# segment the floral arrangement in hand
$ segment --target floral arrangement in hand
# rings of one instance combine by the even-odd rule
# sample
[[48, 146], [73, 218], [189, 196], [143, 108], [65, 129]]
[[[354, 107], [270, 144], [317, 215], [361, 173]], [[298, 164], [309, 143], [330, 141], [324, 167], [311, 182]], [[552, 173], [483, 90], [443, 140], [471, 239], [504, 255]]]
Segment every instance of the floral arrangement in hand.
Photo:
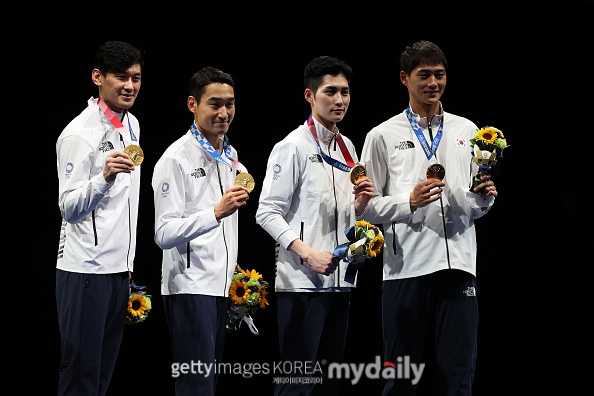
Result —
[[268, 293], [266, 289], [269, 285], [263, 278], [261, 274], [254, 270], [250, 270], [246, 271], [237, 266], [236, 271], [233, 277], [229, 292], [229, 296], [231, 300], [231, 304], [227, 321], [227, 330], [232, 331], [237, 330], [243, 321], [247, 322], [253, 334], [260, 334], [253, 324], [253, 320], [249, 314], [255, 314], [258, 308], [264, 309], [269, 304], [266, 298]]
[[349, 263], [345, 276], [345, 282], [354, 283], [357, 270], [359, 265], [369, 258], [375, 258], [380, 252], [384, 242], [384, 237], [380, 229], [374, 225], [363, 220], [355, 222], [355, 225], [345, 231], [345, 235], [350, 242], [342, 244], [335, 249], [333, 253], [334, 256], [340, 258]]
[[505, 148], [509, 147], [502, 131], [494, 127], [488, 126], [477, 130], [477, 131], [470, 140], [470, 142], [473, 147], [473, 162], [478, 163], [479, 169], [473, 180], [473, 184], [470, 191], [474, 192], [475, 187], [482, 183], [482, 176], [489, 173], [492, 167], [496, 165], [498, 161], [498, 158], [502, 157], [502, 153]]
[[[141, 323], [146, 319], [152, 308], [151, 296], [146, 294], [144, 290], [147, 286], [138, 286], [132, 281], [130, 288], [130, 292], [127, 311], [126, 321], [125, 323], [129, 325]], [[133, 292], [132, 289], [136, 289]]]

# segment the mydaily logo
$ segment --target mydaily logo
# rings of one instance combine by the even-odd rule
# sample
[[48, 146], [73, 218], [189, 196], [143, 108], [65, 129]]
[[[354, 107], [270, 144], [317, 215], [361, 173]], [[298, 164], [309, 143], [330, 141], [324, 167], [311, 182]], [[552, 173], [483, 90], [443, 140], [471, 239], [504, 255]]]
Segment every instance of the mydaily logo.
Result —
[[353, 385], [357, 384], [364, 375], [369, 379], [411, 379], [412, 373], [412, 384], [416, 385], [419, 381], [425, 367], [424, 363], [417, 364], [409, 362], [411, 357], [407, 356], [396, 358], [396, 363], [385, 361], [382, 365], [380, 356], [376, 356], [374, 363], [330, 363], [328, 367], [328, 377], [339, 379], [350, 379]]

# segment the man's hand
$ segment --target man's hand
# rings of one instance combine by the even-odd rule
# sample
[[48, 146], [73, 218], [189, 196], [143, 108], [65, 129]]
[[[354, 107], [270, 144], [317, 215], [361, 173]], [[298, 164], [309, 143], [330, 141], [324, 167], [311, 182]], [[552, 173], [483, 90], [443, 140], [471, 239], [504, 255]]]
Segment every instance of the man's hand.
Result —
[[121, 151], [116, 151], [111, 153], [107, 156], [105, 166], [103, 170], [103, 176], [105, 180], [108, 184], [113, 185], [116, 179], [118, 173], [131, 173], [134, 169], [134, 163], [130, 160], [128, 155]]
[[335, 257], [328, 251], [322, 252], [318, 252], [312, 251], [312, 254], [309, 255], [305, 261], [310, 267], [314, 272], [328, 276], [334, 272], [337, 266], [339, 259]]
[[249, 191], [245, 187], [236, 185], [226, 190], [222, 197], [220, 202], [214, 207], [214, 211], [216, 219], [220, 222], [221, 219], [228, 216], [232, 214], [240, 207], [246, 204], [249, 197]]
[[339, 260], [328, 251], [322, 252], [317, 252], [312, 249], [300, 239], [296, 239], [288, 246], [288, 250], [298, 255], [303, 261], [307, 263], [314, 272], [328, 276], [334, 272], [338, 264]]
[[409, 198], [411, 211], [414, 213], [417, 208], [423, 207], [439, 199], [443, 190], [445, 183], [437, 179], [430, 179], [417, 184], [411, 193]]
[[367, 177], [361, 177], [355, 184], [353, 190], [353, 194], [355, 194], [355, 212], [356, 216], [362, 215], [369, 201], [373, 195], [374, 191], [374, 185], [372, 181]]
[[491, 179], [491, 175], [487, 174], [488, 175], [482, 175], [481, 179], [482, 183], [475, 187], [474, 191], [479, 193], [482, 197], [486, 198], [490, 196], [497, 197], [498, 193], [496, 190], [494, 183]]

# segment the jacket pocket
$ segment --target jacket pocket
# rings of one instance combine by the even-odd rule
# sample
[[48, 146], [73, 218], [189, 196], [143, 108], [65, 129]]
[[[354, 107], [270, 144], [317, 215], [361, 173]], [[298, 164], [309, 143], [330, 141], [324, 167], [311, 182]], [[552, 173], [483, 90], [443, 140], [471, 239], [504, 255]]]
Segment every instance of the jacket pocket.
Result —
[[187, 245], [187, 251], [186, 255], [187, 265], [187, 269], [189, 269], [191, 264], [190, 251], [190, 243], [188, 240]]
[[[300, 225], [300, 240], [303, 241], [304, 241], [304, 222], [302, 221]], [[303, 266], [303, 259], [300, 258], [300, 262]]]
[[96, 224], [95, 214], [95, 210], [93, 208], [92, 213], [92, 223], [94, 238], [94, 243], [96, 247], [98, 244], [98, 240]]
[[392, 222], [391, 229], [392, 227], [393, 239], [393, 252], [396, 257], [397, 250], [396, 239], [395, 225], [395, 222]]

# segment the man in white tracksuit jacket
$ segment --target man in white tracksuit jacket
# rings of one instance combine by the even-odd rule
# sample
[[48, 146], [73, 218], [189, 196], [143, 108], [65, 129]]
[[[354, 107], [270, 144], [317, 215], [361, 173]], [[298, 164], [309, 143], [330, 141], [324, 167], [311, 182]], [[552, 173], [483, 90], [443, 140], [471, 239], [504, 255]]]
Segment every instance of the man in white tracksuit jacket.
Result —
[[57, 141], [56, 147], [59, 184], [59, 206], [63, 219], [61, 228], [56, 270], [56, 299], [61, 338], [61, 355], [58, 395], [105, 394], [115, 365], [124, 329], [128, 299], [129, 275], [133, 270], [136, 242], [136, 230], [139, 196], [140, 170], [123, 151], [131, 143], [138, 144], [140, 133], [138, 121], [128, 110], [134, 102], [141, 84], [142, 55], [136, 48], [121, 42], [108, 42], [97, 51], [96, 68], [92, 73], [93, 82], [99, 87], [99, 99], [89, 98], [87, 108], [64, 129]]
[[[249, 191], [241, 186], [235, 186], [237, 152], [229, 144], [226, 134], [235, 114], [234, 83], [231, 76], [216, 69], [207, 67], [194, 74], [189, 85], [188, 109], [194, 114], [194, 122], [189, 131], [167, 148], [155, 166], [152, 183], [155, 209], [155, 241], [163, 250], [161, 291], [172, 344], [172, 359], [174, 364], [210, 364], [221, 363], [230, 288], [238, 254], [238, 208], [246, 204]], [[214, 395], [219, 371], [184, 373], [175, 379], [175, 389], [177, 395]]]
[[[384, 360], [394, 363], [408, 355], [412, 364], [420, 365], [425, 344], [432, 343], [435, 347], [440, 395], [470, 395], [476, 358], [478, 311], [476, 288], [476, 242], [474, 221], [489, 211], [498, 193], [489, 176], [483, 176], [483, 182], [477, 188], [477, 193], [469, 191], [472, 178], [478, 167], [473, 164], [469, 140], [477, 130], [476, 125], [465, 118], [444, 112], [440, 100], [446, 85], [446, 60], [442, 51], [433, 43], [422, 41], [408, 46], [401, 56], [401, 81], [408, 89], [410, 103], [409, 108], [377, 126], [368, 133], [361, 156], [368, 166], [368, 172], [377, 187], [366, 213], [370, 222], [383, 224], [385, 243], [383, 250], [384, 267], [382, 293], [384, 348]], [[384, 395], [415, 395], [416, 383], [403, 377], [385, 381]], [[427, 178], [427, 167], [438, 163], [446, 169], [443, 180]]]
[[[350, 101], [349, 83], [352, 73], [349, 66], [334, 58], [320, 57], [310, 62], [305, 71], [305, 98], [311, 104], [312, 115], [307, 121], [292, 132], [274, 147], [270, 155], [255, 220], [275, 239], [279, 246], [276, 267], [275, 289], [277, 294], [280, 360], [295, 362], [338, 362], [342, 360], [348, 320], [349, 290], [356, 285], [344, 281], [347, 264], [334, 258], [331, 253], [337, 246], [348, 241], [344, 233], [364, 211], [373, 191], [373, 185], [367, 177], [360, 179], [354, 187], [349, 180], [349, 173], [330, 165], [335, 159], [343, 163], [350, 157], [357, 163], [356, 150], [350, 140], [339, 134], [336, 124], [344, 117]], [[329, 395], [337, 392], [338, 382], [324, 376], [321, 385], [314, 386], [297, 384], [278, 384], [275, 390], [276, 395], [298, 392]], [[312, 133], [312, 127], [316, 130], [317, 142]]]

